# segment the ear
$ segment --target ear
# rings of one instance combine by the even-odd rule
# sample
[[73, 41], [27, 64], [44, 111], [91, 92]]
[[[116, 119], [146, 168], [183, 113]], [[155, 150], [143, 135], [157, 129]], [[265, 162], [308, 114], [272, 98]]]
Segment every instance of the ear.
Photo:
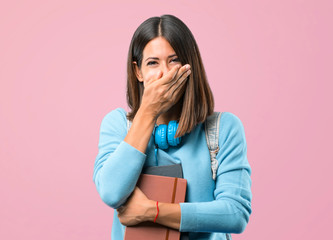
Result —
[[137, 66], [137, 62], [133, 61], [133, 63], [135, 70], [135, 74], [137, 78], [140, 82], [143, 82], [143, 78], [140, 70], [138, 64]]

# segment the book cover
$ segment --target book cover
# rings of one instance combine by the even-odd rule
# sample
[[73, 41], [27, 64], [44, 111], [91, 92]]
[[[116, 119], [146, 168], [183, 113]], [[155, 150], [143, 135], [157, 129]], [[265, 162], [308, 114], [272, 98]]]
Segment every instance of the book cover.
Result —
[[[137, 185], [146, 195], [150, 199], [161, 202], [172, 203], [177, 203], [184, 202], [185, 198], [186, 190], [186, 179], [179, 178], [146, 174], [141, 174], [139, 179]], [[180, 240], [180, 232], [177, 230], [165, 227], [156, 223], [150, 222], [145, 222], [137, 225], [136, 226], [126, 227], [125, 234], [125, 240], [157, 240], [161, 239], [166, 240]]]

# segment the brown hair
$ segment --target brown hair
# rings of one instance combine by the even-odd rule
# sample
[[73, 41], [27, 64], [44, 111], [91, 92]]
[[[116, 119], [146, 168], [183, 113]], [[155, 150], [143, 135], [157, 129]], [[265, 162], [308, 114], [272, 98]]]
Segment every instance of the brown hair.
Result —
[[133, 61], [137, 63], [138, 67], [141, 68], [144, 47], [153, 39], [160, 36], [164, 37], [170, 44], [179, 58], [181, 64], [190, 64], [192, 73], [189, 77], [184, 94], [180, 101], [182, 101], [182, 109], [177, 132], [176, 137], [189, 133], [197, 124], [205, 121], [207, 117], [213, 113], [214, 109], [214, 101], [212, 92], [209, 86], [199, 50], [195, 40], [191, 32], [185, 24], [179, 19], [171, 15], [164, 15], [160, 17], [153, 17], [146, 20], [138, 27], [133, 36], [129, 48], [127, 64], [127, 101], [131, 111], [127, 116], [129, 120], [133, 120], [140, 106], [144, 88], [142, 82], [139, 82], [135, 74], [135, 68]]

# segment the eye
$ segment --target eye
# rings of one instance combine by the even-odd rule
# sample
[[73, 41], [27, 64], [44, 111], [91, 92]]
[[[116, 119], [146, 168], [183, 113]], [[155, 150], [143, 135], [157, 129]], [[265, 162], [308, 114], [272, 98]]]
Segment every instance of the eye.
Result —
[[147, 67], [149, 65], [154, 65], [158, 63], [155, 61], [150, 61], [147, 63]]
[[170, 61], [174, 62], [180, 62], [179, 58], [175, 58]]

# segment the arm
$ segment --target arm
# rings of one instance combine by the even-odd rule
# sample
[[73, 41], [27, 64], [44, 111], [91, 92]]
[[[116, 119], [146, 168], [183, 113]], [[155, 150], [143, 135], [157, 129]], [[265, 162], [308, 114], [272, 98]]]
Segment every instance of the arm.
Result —
[[252, 197], [251, 188], [251, 181], [250, 177], [251, 171], [247, 158], [247, 149], [244, 130], [242, 123], [236, 116], [230, 113], [224, 113], [221, 118], [220, 127], [220, 135], [219, 140], [220, 150], [217, 156], [219, 164], [217, 172], [216, 186], [214, 193], [215, 200], [210, 202], [190, 203], [181, 203], [181, 222], [180, 231], [191, 232], [214, 232], [241, 233], [245, 229], [251, 213], [251, 201]]
[[146, 158], [147, 156], [129, 144], [123, 141], [127, 134], [126, 121], [126, 115], [125, 110], [117, 109], [106, 115], [102, 122], [100, 130], [99, 151], [95, 162], [93, 179], [102, 200], [111, 207], [116, 208], [123, 204], [134, 189], [138, 178], [140, 174]]
[[163, 78], [160, 74], [155, 78], [145, 82], [145, 88], [140, 107], [135, 117], [131, 128], [127, 134], [126, 125], [126, 115], [119, 110], [113, 111], [104, 118], [101, 125], [100, 133], [99, 152], [95, 162], [93, 180], [102, 199], [106, 204], [114, 208], [117, 208], [123, 205], [134, 189], [140, 174], [146, 158], [145, 152], [157, 118], [160, 114], [166, 111], [175, 103], [179, 100], [182, 91], [184, 91], [185, 82], [190, 72], [189, 67], [174, 66]]
[[[157, 210], [156, 201], [149, 200], [137, 186], [129, 199], [127, 203], [118, 209], [117, 208], [119, 221], [124, 225], [129, 226], [135, 225], [141, 222], [149, 221], [153, 222], [157, 214]], [[159, 211], [158, 216], [156, 222], [162, 225], [167, 226], [171, 228], [179, 229], [181, 216], [181, 213], [179, 204], [164, 203], [158, 202]]]
[[[251, 210], [251, 200], [252, 196], [251, 191], [250, 167], [247, 160], [246, 152], [246, 144], [243, 126], [238, 118], [231, 114], [226, 113], [226, 116], [221, 117], [221, 126], [224, 126], [220, 130], [220, 144], [221, 148], [217, 157], [219, 163], [219, 167], [217, 173], [216, 188], [214, 192], [215, 200], [210, 202], [186, 203], [175, 204], [163, 203], [159, 203], [160, 210], [157, 221], [160, 224], [186, 232], [216, 232], [239, 233], [243, 231], [248, 221]], [[122, 224], [127, 225], [134, 225], [143, 221], [153, 221], [156, 215], [156, 202], [147, 199], [141, 191], [137, 188], [129, 201], [119, 213], [119, 218]], [[136, 219], [133, 223], [129, 219]]]

